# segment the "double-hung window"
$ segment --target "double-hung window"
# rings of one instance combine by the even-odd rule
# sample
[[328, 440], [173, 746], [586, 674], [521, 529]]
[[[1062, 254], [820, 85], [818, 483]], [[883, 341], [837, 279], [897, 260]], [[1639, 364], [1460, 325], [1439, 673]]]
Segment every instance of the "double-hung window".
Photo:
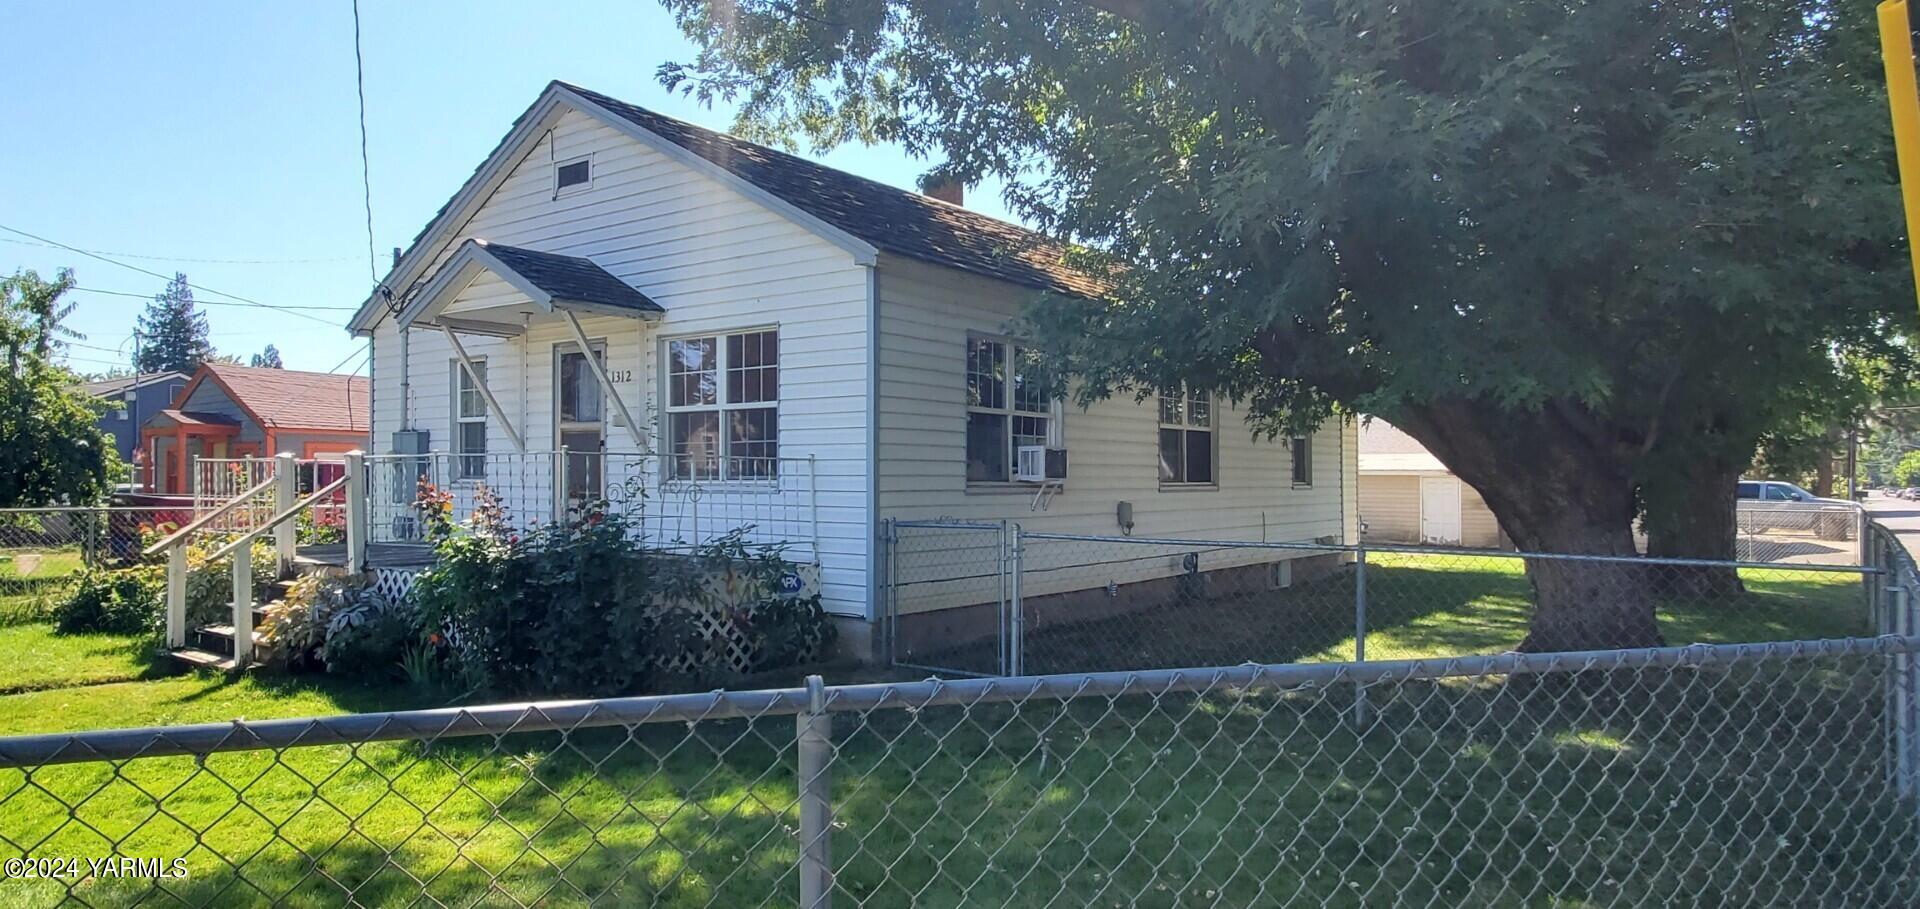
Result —
[[478, 381], [458, 359], [451, 364], [455, 375], [453, 443], [456, 456], [457, 477], [464, 479], [485, 478], [486, 467], [488, 407], [481, 389], [487, 370], [485, 358], [474, 358], [472, 362], [473, 373], [477, 373]]
[[1210, 485], [1216, 483], [1216, 441], [1211, 416], [1211, 401], [1208, 393], [1177, 390], [1159, 395], [1159, 480], [1164, 485]]
[[967, 403], [966, 474], [967, 482], [1007, 482], [1019, 446], [1046, 446], [1053, 413], [1052, 403], [1037, 381], [1036, 352], [999, 339], [969, 337], [966, 350]]
[[675, 339], [666, 342], [667, 422], [670, 478], [685, 480], [768, 480], [778, 476], [779, 343], [777, 330], [768, 330]]
[[1298, 487], [1310, 487], [1313, 481], [1311, 437], [1292, 437], [1290, 441], [1291, 479], [1292, 485]]

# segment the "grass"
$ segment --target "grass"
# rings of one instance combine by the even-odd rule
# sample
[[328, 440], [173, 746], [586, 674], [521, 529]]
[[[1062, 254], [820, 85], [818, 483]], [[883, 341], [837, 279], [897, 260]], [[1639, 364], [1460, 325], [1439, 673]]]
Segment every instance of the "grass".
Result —
[[[1236, 691], [836, 715], [833, 787], [838, 905], [1071, 906], [1377, 905], [1578, 906], [1669, 902], [1682, 893], [1691, 905], [1920, 905], [1920, 883], [1910, 870], [1920, 839], [1881, 766], [1883, 659], [1858, 657], [1528, 682], [1410, 683], [1373, 689], [1377, 720], [1363, 732], [1350, 723], [1351, 690]], [[794, 720], [771, 718], [436, 742], [388, 743], [56, 766], [0, 773], [0, 842], [36, 855], [185, 857], [191, 876], [158, 884], [188, 905], [396, 905], [425, 893], [447, 905], [793, 905], [796, 895]], [[0, 696], [0, 734], [311, 715], [429, 706], [408, 688], [269, 676], [107, 681], [140, 666], [103, 638], [58, 689], [49, 670], [23, 693]], [[1417, 655], [1511, 646], [1525, 627], [1525, 578], [1489, 566], [1383, 562], [1370, 567], [1370, 592], [1383, 607], [1369, 646]], [[1862, 607], [1858, 587], [1808, 573], [1751, 575], [1737, 604], [1668, 603], [1661, 616], [1669, 640], [1851, 633]], [[1223, 620], [1259, 608], [1279, 630], [1261, 641], [1312, 657], [1336, 657], [1352, 633], [1333, 624], [1340, 581], [1296, 586], [1293, 599], [1217, 604]], [[0, 907], [57, 905], [69, 892], [94, 906], [156, 901], [152, 880], [0, 881]], [[1206, 636], [1170, 623], [1146, 628], [1133, 647], [1176, 641], [1189, 648]], [[1089, 643], [1112, 640], [1092, 628], [1068, 628]], [[36, 645], [32, 626], [0, 646]], [[1394, 612], [1417, 594], [1431, 605]]]
[[[1084, 621], [1076, 618], [1077, 605], [1039, 604], [1029, 608], [1024, 668], [1028, 674], [1263, 663], [1345, 661], [1355, 659], [1355, 583], [1352, 571], [1342, 572], [1275, 591], [1241, 576], [1215, 582], [1205, 595], [1153, 609]], [[1367, 566], [1367, 659], [1417, 659], [1503, 652], [1519, 645], [1527, 631], [1532, 595], [1520, 561], [1509, 557], [1391, 554], [1372, 555]], [[1735, 598], [1709, 599], [1667, 596], [1656, 607], [1661, 630], [1668, 644], [1774, 641], [1847, 637], [1867, 633], [1866, 605], [1859, 575], [1790, 567], [1742, 570], [1745, 592]], [[994, 641], [986, 640], [931, 654], [916, 654], [916, 660], [938, 666], [987, 669], [994, 665]]]
[[56, 594], [63, 589], [70, 578], [84, 568], [82, 553], [77, 545], [52, 548], [25, 548], [0, 550], [0, 625], [9, 625], [42, 620], [47, 616]]
[[[119, 635], [96, 634], [56, 635], [51, 625], [38, 623], [0, 627], [0, 653], [6, 658], [0, 662], [0, 695], [146, 679], [160, 674], [150, 641]], [[14, 715], [0, 715], [0, 730], [5, 728]]]

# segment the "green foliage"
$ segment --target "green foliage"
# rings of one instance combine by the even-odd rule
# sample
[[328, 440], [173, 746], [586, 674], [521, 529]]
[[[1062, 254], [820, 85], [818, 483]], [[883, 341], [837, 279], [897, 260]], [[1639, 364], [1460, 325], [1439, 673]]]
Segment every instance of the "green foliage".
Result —
[[[232, 556], [211, 562], [210, 556], [227, 542], [218, 538], [204, 538], [189, 544], [187, 552], [188, 575], [186, 585], [188, 626], [230, 622], [232, 614]], [[260, 598], [278, 578], [278, 557], [271, 543], [261, 540], [253, 543], [249, 548], [254, 586], [254, 602], [260, 602]]]
[[343, 577], [315, 574], [297, 580], [280, 602], [269, 605], [260, 631], [276, 659], [295, 669], [322, 666], [330, 673], [379, 680], [394, 677], [406, 652], [421, 639], [407, 604], [391, 602], [375, 590], [366, 576]]
[[60, 319], [72, 312], [72, 306], [59, 304], [59, 295], [72, 286], [72, 273], [63, 270], [55, 282], [44, 282], [29, 270], [0, 281], [0, 436], [0, 507], [92, 503], [106, 492], [111, 468], [117, 463], [111, 442], [97, 424], [103, 406], [86, 393], [72, 372], [51, 362], [63, 338], [76, 336], [59, 325]]
[[297, 540], [302, 545], [342, 543], [345, 539], [345, 517], [342, 509], [331, 509], [324, 513], [317, 512], [314, 508], [300, 511], [296, 517]]
[[1900, 457], [1893, 468], [1892, 475], [1895, 485], [1906, 487], [1920, 486], [1920, 450], [1906, 452]]
[[268, 368], [283, 369], [284, 365], [280, 354], [275, 345], [267, 344], [261, 353], [255, 354], [250, 357], [248, 365], [257, 368]]
[[99, 633], [158, 635], [163, 628], [164, 578], [148, 565], [133, 568], [108, 571], [89, 571], [77, 576], [61, 601], [56, 604], [53, 617], [57, 631], [62, 634]]
[[140, 373], [169, 371], [191, 372], [215, 357], [205, 314], [197, 309], [192, 290], [184, 273], [177, 273], [163, 292], [156, 295], [139, 318], [138, 327], [142, 342], [135, 359], [136, 368]]
[[483, 490], [475, 521], [455, 527], [444, 494], [428, 489], [420, 504], [437, 554], [433, 566], [418, 579], [411, 593], [431, 642], [445, 646], [449, 665], [467, 687], [534, 696], [626, 694], [710, 682], [725, 676], [728, 640], [744, 641], [751, 669], [785, 667], [816, 657], [834, 634], [815, 595], [803, 597], [781, 593], [783, 582], [798, 575], [777, 549], [746, 545], [739, 533], [683, 553], [641, 549], [632, 540], [638, 536], [623, 516], [593, 509], [520, 536], [510, 530], [503, 513]]
[[1139, 2], [812, 0], [663, 0], [699, 50], [695, 60], [661, 67], [662, 82], [700, 98], [738, 101], [741, 131], [772, 140], [897, 142], [958, 180], [1002, 179], [1012, 208], [1046, 231], [1079, 244], [1068, 256], [1112, 283], [1102, 298], [1037, 300], [1025, 325], [1085, 400], [1188, 383], [1240, 400], [1265, 429], [1310, 427], [1339, 409], [1380, 413], [1412, 433], [1489, 498], [1502, 523], [1526, 545], [1628, 544], [1635, 489], [1688, 463], [1746, 464], [1766, 434], [1851, 393], [1857, 361], [1909, 374], [1915, 321], [1871, 10], [1824, 0], [1751, 0], [1734, 12], [1703, 0], [1655, 4], [1489, 0], [1428, 4], [1238, 0]]
[[326, 641], [319, 651], [329, 673], [372, 679], [395, 679], [403, 668], [402, 661], [408, 651], [420, 643], [420, 635], [411, 611], [376, 596], [361, 599], [333, 615], [328, 627]]

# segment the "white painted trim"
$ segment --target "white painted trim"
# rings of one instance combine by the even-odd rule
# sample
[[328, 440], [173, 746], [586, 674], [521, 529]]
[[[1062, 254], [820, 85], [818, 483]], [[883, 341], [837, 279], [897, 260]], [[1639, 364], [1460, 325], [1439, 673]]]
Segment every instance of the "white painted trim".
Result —
[[[598, 170], [595, 164], [595, 155], [591, 152], [581, 155], [577, 155], [564, 159], [557, 159], [552, 162], [551, 187], [550, 200], [557, 200], [593, 188]], [[564, 187], [559, 186], [559, 172], [562, 168], [584, 162], [588, 168], [588, 178], [585, 182]]]
[[[478, 372], [472, 360], [452, 329], [441, 325], [441, 330], [449, 342], [462, 368], [474, 382], [492, 412], [518, 452], [525, 452], [526, 448], [522, 439], [489, 388], [485, 380]], [[459, 422], [458, 403], [459, 388], [457, 382], [453, 391], [455, 398], [453, 410], [454, 423]]]
[[865, 618], [870, 623], [880, 621], [883, 592], [881, 588], [881, 553], [879, 499], [879, 454], [880, 432], [879, 424], [880, 326], [881, 312], [879, 288], [879, 268], [874, 264], [866, 267], [867, 310], [867, 381], [866, 398], [867, 438], [865, 495], [868, 531], [866, 578], [868, 589]]
[[[447, 244], [456, 225], [466, 224], [509, 174], [533, 149], [568, 107], [596, 119], [686, 167], [719, 182], [851, 254], [856, 265], [877, 265], [877, 247], [803, 210], [755, 184], [630, 121], [558, 83], [552, 83], [497, 148], [449, 202], [445, 210], [407, 251], [381, 284], [396, 294], [404, 292]], [[369, 332], [386, 308], [380, 304], [378, 287], [366, 299], [347, 324], [351, 333]]]
[[[407, 250], [380, 284], [396, 294], [404, 293], [447, 244], [449, 231], [457, 224], [465, 224], [513, 169], [532, 152], [527, 143], [537, 143], [565, 111], [555, 86], [550, 86], [521, 118], [496, 149], [450, 199], [445, 209]], [[349, 331], [356, 333], [370, 332], [385, 309], [376, 286], [347, 324]]]

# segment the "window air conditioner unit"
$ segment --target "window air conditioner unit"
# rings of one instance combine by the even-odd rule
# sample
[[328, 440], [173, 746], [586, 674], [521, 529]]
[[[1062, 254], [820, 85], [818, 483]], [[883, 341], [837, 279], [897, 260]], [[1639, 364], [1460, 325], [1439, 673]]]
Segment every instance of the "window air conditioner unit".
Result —
[[1028, 483], [1045, 483], [1049, 481], [1063, 481], [1067, 475], [1067, 451], [1063, 448], [1052, 448], [1036, 445], [1018, 446], [1016, 454], [1016, 464], [1015, 477], [1016, 481]]

